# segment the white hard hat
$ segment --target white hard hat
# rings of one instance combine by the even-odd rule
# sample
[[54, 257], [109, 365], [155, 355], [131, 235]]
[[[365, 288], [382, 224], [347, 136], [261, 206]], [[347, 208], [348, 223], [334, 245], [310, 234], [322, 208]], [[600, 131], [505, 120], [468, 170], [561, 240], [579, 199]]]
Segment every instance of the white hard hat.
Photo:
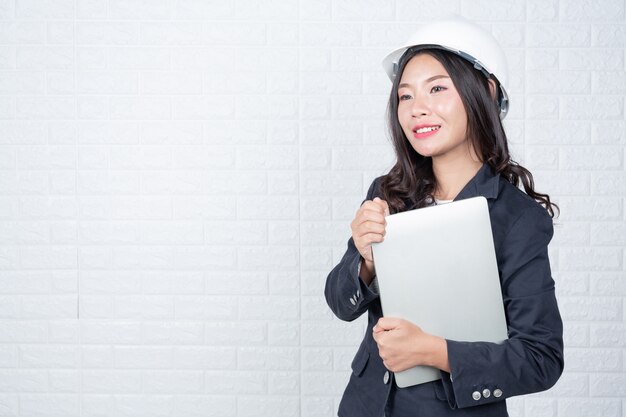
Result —
[[508, 74], [506, 58], [503, 50], [496, 40], [489, 32], [473, 23], [459, 16], [453, 16], [446, 19], [422, 26], [417, 30], [401, 48], [395, 50], [385, 57], [382, 63], [384, 70], [393, 82], [395, 77], [400, 59], [406, 50], [412, 47], [437, 48], [450, 51], [469, 61], [487, 77], [495, 78], [499, 84], [501, 92], [499, 96], [500, 118], [504, 118], [508, 109], [508, 95], [506, 91], [508, 84]]

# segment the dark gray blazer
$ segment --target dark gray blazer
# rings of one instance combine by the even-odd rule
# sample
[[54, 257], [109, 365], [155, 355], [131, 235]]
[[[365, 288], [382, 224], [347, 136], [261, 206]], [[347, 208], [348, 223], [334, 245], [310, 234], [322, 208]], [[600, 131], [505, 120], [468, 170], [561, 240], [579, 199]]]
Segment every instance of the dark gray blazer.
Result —
[[[382, 314], [378, 295], [365, 285], [357, 275], [361, 258], [351, 238], [342, 260], [330, 273], [326, 281], [325, 296], [328, 304], [337, 317], [350, 322], [368, 311], [368, 329], [352, 363], [352, 373], [339, 407], [339, 417], [382, 417], [384, 412], [394, 417], [425, 416], [507, 416], [505, 398], [545, 390], [556, 383], [564, 367], [561, 317], [558, 310], [550, 268], [547, 248], [553, 234], [553, 223], [545, 209], [524, 193], [496, 174], [485, 164], [461, 192], [455, 200], [479, 196], [487, 197], [508, 328], [509, 339], [502, 344], [447, 340], [449, 362], [452, 373], [441, 372], [441, 380], [406, 388], [395, 388], [392, 374], [385, 369], [372, 336], [372, 328]], [[380, 177], [372, 183], [367, 195], [367, 201], [379, 196]]]

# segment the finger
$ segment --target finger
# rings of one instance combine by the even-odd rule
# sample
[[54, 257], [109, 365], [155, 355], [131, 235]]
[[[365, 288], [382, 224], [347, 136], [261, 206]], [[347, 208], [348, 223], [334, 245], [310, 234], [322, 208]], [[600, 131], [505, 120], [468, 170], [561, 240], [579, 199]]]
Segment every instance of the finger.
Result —
[[391, 330], [395, 329], [400, 326], [403, 320], [399, 318], [393, 317], [381, 317], [378, 321], [376, 325], [377, 326], [378, 326], [384, 330]]
[[383, 201], [378, 198], [377, 198], [373, 200], [368, 200], [363, 203], [360, 208], [361, 209], [375, 211], [384, 214], [384, 206], [379, 202]]
[[368, 247], [374, 243], [379, 243], [384, 241], [384, 236], [378, 233], [366, 233], [359, 236], [359, 235], [355, 236], [355, 244], [357, 248], [364, 249]]
[[383, 200], [378, 197], [377, 197], [373, 200], [372, 201], [377, 204], [382, 211], [385, 216], [390, 215], [389, 206], [387, 202], [388, 201]]

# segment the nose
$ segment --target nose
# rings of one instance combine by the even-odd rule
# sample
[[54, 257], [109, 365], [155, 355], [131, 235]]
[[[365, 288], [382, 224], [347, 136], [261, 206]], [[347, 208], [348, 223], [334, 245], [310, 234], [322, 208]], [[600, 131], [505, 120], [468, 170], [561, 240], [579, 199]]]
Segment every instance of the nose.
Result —
[[426, 99], [420, 95], [416, 95], [412, 100], [411, 111], [412, 117], [416, 117], [415, 118], [427, 115], [430, 113], [430, 109], [428, 103]]

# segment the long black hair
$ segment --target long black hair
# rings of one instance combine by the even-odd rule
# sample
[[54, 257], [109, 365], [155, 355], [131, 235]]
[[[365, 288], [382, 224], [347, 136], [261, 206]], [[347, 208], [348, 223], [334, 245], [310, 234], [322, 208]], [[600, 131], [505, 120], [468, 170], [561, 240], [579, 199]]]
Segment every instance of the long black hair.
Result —
[[521, 181], [525, 192], [546, 208], [552, 218], [559, 206], [551, 202], [549, 195], [535, 192], [533, 176], [528, 170], [511, 159], [509, 152], [507, 138], [499, 116], [500, 109], [490, 90], [489, 80], [468, 61], [449, 51], [433, 48], [409, 48], [400, 59], [397, 73], [392, 86], [387, 109], [387, 122], [396, 155], [396, 163], [381, 181], [381, 190], [383, 197], [388, 203], [392, 213], [428, 206], [434, 201], [434, 193], [437, 185], [432, 166], [432, 159], [418, 154], [407, 139], [398, 120], [398, 91], [401, 75], [408, 62], [416, 55], [422, 53], [429, 54], [444, 66], [459, 94], [467, 115], [467, 136], [481, 162], [488, 164], [495, 172], [517, 187]]

